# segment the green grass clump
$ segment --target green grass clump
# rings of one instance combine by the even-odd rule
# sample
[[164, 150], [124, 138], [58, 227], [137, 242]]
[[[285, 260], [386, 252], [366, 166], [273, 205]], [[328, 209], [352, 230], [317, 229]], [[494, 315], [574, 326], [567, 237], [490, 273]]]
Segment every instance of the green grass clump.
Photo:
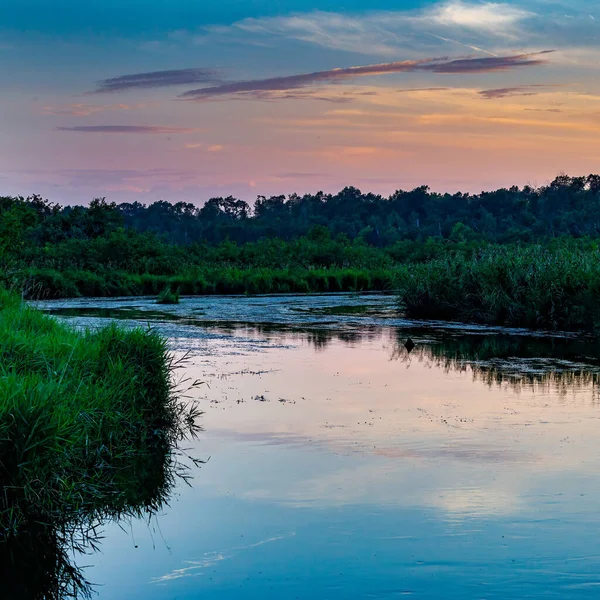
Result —
[[456, 255], [406, 267], [398, 279], [401, 302], [408, 316], [413, 318], [459, 320], [540, 329], [597, 331], [600, 326], [600, 252], [596, 250], [582, 250], [563, 248], [553, 250], [537, 246], [521, 248], [493, 247], [469, 258]]
[[167, 286], [158, 296], [157, 300], [157, 304], [164, 304], [166, 305], [179, 304], [180, 299], [179, 288], [173, 292], [170, 287]]
[[[173, 363], [164, 339], [151, 330], [126, 330], [113, 325], [101, 330], [79, 332], [22, 303], [18, 297], [0, 289], [0, 489], [0, 540], [10, 538], [32, 523], [72, 523], [99, 510], [124, 511], [135, 502], [143, 483], [164, 479], [163, 486], [168, 483], [173, 448], [192, 424], [194, 409], [187, 410], [177, 401], [172, 380]], [[162, 457], [162, 469], [150, 469], [147, 462], [154, 456]]]

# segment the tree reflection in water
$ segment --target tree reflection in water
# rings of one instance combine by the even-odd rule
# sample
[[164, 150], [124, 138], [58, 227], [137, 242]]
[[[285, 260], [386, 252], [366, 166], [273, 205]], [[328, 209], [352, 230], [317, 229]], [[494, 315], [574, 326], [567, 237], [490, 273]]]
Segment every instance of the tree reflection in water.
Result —
[[391, 359], [406, 362], [416, 361], [428, 363], [447, 372], [471, 372], [475, 380], [490, 386], [508, 385], [516, 392], [526, 389], [534, 391], [551, 390], [564, 394], [575, 389], [592, 387], [595, 401], [600, 379], [600, 346], [591, 339], [571, 338], [532, 337], [523, 335], [491, 334], [468, 334], [453, 332], [436, 332], [433, 336], [431, 330], [412, 330], [411, 335], [417, 346], [409, 353], [404, 346], [407, 333], [403, 330], [396, 330]]

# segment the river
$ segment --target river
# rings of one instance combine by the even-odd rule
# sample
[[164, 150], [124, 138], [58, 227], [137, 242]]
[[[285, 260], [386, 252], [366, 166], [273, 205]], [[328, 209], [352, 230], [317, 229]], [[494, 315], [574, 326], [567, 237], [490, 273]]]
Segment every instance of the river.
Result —
[[105, 522], [98, 551], [74, 555], [101, 600], [248, 599], [461, 598], [596, 598], [600, 592], [600, 411], [598, 389], [600, 362], [595, 346], [575, 336], [556, 337], [522, 331], [403, 320], [391, 295], [355, 295], [183, 298], [178, 306], [158, 306], [153, 299], [92, 299], [38, 303], [42, 309], [79, 326], [96, 327], [114, 318], [127, 325], [150, 325], [165, 334], [176, 357], [186, 357], [180, 386], [197, 383], [188, 393], [203, 411], [200, 436], [185, 445], [187, 454], [206, 463], [191, 469], [189, 486], [183, 480], [172, 491], [170, 505], [151, 517], [124, 523]]

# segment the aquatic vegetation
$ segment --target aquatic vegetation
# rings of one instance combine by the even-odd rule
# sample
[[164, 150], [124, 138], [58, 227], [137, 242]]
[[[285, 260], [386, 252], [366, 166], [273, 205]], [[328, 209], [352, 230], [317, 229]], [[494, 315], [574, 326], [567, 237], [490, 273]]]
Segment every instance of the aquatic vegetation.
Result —
[[60, 207], [40, 198], [0, 197], [0, 268], [0, 280], [20, 287], [27, 298], [50, 298], [161, 295], [160, 303], [175, 301], [166, 288], [186, 295], [385, 291], [398, 289], [408, 316], [472, 321], [539, 328], [593, 330], [600, 317], [593, 299], [600, 287], [598, 272], [599, 243], [596, 216], [600, 200], [600, 176], [572, 177], [562, 175], [546, 186], [502, 189], [477, 195], [432, 193], [425, 185], [410, 191], [399, 190], [387, 198], [347, 188], [335, 195], [259, 197], [252, 209], [246, 202], [232, 198], [212, 198], [203, 207], [159, 202], [152, 205], [107, 203], [104, 199], [93, 200], [88, 207]]
[[553, 389], [561, 394], [573, 389], [591, 388], [595, 398], [600, 390], [600, 350], [597, 339], [589, 337], [560, 337], [517, 335], [454, 332], [425, 328], [410, 330], [416, 341], [410, 350], [406, 346], [406, 330], [400, 328], [393, 336], [393, 351], [390, 359], [409, 363], [414, 360], [435, 366], [447, 372], [471, 372], [473, 379], [491, 387], [507, 385], [516, 393], [526, 389], [532, 391]]
[[[197, 430], [194, 420], [199, 414], [196, 408], [180, 403], [173, 378], [174, 360], [167, 349], [165, 340], [151, 330], [124, 330], [113, 324], [97, 331], [76, 331], [26, 305], [16, 295], [0, 291], [0, 505], [0, 543], [15, 537], [35, 524], [52, 523], [56, 528], [68, 523], [72, 527], [89, 520], [91, 515], [104, 511], [109, 498], [112, 512], [118, 513], [139, 502], [140, 486], [132, 488], [127, 482], [144, 479], [155, 485], [167, 486], [173, 469], [177, 470], [177, 443]], [[157, 453], [165, 455], [169, 469], [148, 469], [148, 459]]]
[[575, 250], [565, 247], [551, 250], [540, 246], [519, 248], [491, 247], [469, 258], [456, 255], [406, 267], [398, 279], [400, 301], [407, 315], [412, 318], [454, 320], [553, 330], [579, 330], [596, 331], [600, 325], [600, 306], [597, 301], [600, 290], [600, 252], [596, 250]]
[[102, 276], [82, 271], [45, 269], [32, 269], [27, 271], [27, 284], [24, 289], [27, 298], [106, 297], [123, 296], [160, 295], [166, 288], [177, 289], [181, 295], [222, 295], [347, 292], [366, 291], [393, 291], [398, 270], [391, 268], [380, 270], [345, 268], [276, 269], [271, 268], [208, 267], [195, 269], [180, 275], [142, 274], [120, 271], [109, 272]]
[[174, 291], [172, 291], [170, 287], [167, 286], [158, 296], [157, 300], [157, 304], [179, 304], [180, 299], [179, 288]]

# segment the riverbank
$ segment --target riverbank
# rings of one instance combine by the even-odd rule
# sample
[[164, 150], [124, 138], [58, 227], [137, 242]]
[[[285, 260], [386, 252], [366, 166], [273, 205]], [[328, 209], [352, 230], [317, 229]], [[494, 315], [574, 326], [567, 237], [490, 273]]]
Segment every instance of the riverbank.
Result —
[[173, 362], [163, 338], [151, 330], [134, 329], [125, 330], [113, 324], [96, 331], [78, 331], [28, 306], [16, 295], [0, 290], [0, 482], [4, 493], [0, 497], [0, 541], [16, 536], [32, 523], [71, 524], [105, 509], [108, 498], [113, 512], [125, 511], [141, 488], [132, 491], [129, 481], [143, 478], [148, 457], [160, 455], [165, 459], [160, 478], [169, 479], [177, 441], [194, 429], [195, 408], [183, 408], [178, 400], [172, 379]]

